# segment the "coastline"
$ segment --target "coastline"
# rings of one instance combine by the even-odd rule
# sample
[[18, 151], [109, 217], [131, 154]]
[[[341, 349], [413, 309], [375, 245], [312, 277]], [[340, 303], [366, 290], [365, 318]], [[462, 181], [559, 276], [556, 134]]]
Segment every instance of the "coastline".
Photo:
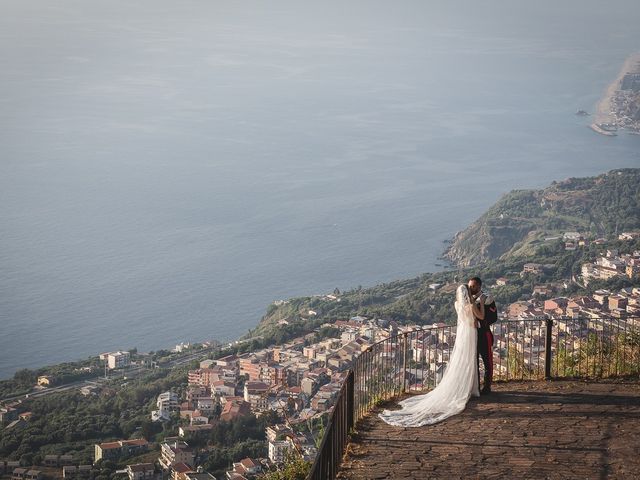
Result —
[[[63, 363], [63, 361], [58, 362], [44, 362], [35, 367], [26, 367], [33, 369], [41, 368], [45, 366], [57, 365], [59, 363]], [[155, 348], [144, 348], [144, 350], [148, 350], [152, 349], [156, 350], [165, 348], [164, 345], [167, 347], [174, 346], [171, 344], [157, 343]], [[250, 319], [252, 325], [248, 328], [254, 329], [258, 324], [260, 319], [259, 315]], [[7, 374], [6, 379], [12, 378], [16, 371], [14, 371]], [[94, 350], [95, 354], [96, 353], [107, 350], [108, 349], [104, 348], [99, 350]], [[347, 288], [353, 285], [356, 285], [361, 282], [354, 282], [352, 285], [347, 284]], [[393, 281], [393, 278], [386, 280], [381, 280], [382, 283], [384, 281], [389, 282]], [[74, 354], [74, 358], [65, 361], [72, 361], [78, 358]], [[233, 338], [241, 338], [242, 332], [236, 336]], [[633, 56], [625, 60], [625, 65], [629, 61]], [[591, 136], [591, 132], [587, 132], [587, 136]], [[264, 308], [267, 306], [266, 304], [262, 306], [264, 312]], [[511, 188], [516, 188], [519, 186], [515, 185]], [[640, 54], [636, 54], [636, 56], [640, 57]], [[130, 347], [137, 346], [137, 345], [134, 344]], [[124, 345], [125, 349], [129, 345]], [[579, 161], [583, 161], [582, 157]], [[569, 172], [566, 176], [570, 176]], [[624, 72], [624, 66], [622, 70]], [[25, 368], [23, 365], [21, 368]], [[278, 298], [277, 296], [273, 298]], [[620, 74], [617, 76], [620, 77]], [[363, 283], [367, 284], [364, 281]], [[615, 80], [618, 81], [620, 80]], [[588, 122], [583, 122], [586, 123]]]
[[[605, 130], [599, 126], [599, 123], [592, 123], [589, 127], [595, 132], [605, 136], [617, 136], [617, 133], [610, 131]], [[608, 122], [602, 122], [605, 123], [610, 123]]]
[[[230, 347], [249, 342], [255, 339], [261, 339], [261, 335], [248, 337], [246, 334], [234, 340], [220, 342], [214, 339], [193, 342], [190, 346], [199, 347], [201, 346], [206, 348], [214, 345]], [[451, 258], [447, 257], [441, 257], [443, 261], [441, 269], [433, 272], [424, 272], [418, 275], [415, 279], [419, 277], [440, 275], [450, 273], [456, 269], [461, 270]], [[44, 370], [61, 366], [67, 364], [78, 364], [98, 358], [98, 354], [94, 354], [86, 357], [87, 358], [63, 362], [47, 364], [36, 367], [22, 367], [26, 369], [33, 371]], [[629, 169], [616, 169], [601, 174], [597, 177], [605, 177], [610, 175], [615, 171], [619, 176], [624, 170], [635, 171], [640, 171], [637, 167]], [[443, 243], [448, 244], [448, 248], [452, 246], [456, 238], [460, 236], [466, 230], [461, 230], [456, 233], [452, 239], [447, 239]], [[413, 279], [396, 279], [385, 283], [407, 282]], [[385, 286], [384, 282], [370, 287], [365, 288], [365, 290]], [[10, 377], [4, 378], [0, 378], [0, 383], [4, 381], [11, 381], [15, 372]], [[288, 303], [301, 297], [291, 297], [284, 303]], [[168, 350], [170, 347], [155, 349], [156, 353], [162, 350]], [[255, 324], [254, 329], [261, 325], [262, 319]], [[170, 352], [182, 353], [182, 351], [175, 348]], [[500, 200], [489, 208], [489, 210], [500, 204]], [[185, 347], [184, 343], [175, 346], [178, 347]], [[477, 221], [470, 224], [468, 228], [473, 226]], [[545, 188], [551, 188], [555, 183], [554, 181], [550, 186]], [[468, 265], [461, 268], [463, 269], [468, 267]], [[518, 190], [515, 192], [522, 192], [522, 190]], [[478, 218], [482, 218], [486, 213]], [[148, 355], [153, 352], [147, 352]], [[268, 312], [269, 306], [266, 307]]]
[[627, 57], [614, 81], [609, 84], [602, 97], [596, 105], [592, 124], [589, 126], [596, 132], [604, 135], [611, 136], [615, 134], [601, 128], [600, 125], [605, 124], [616, 124], [616, 116], [611, 112], [612, 104], [612, 99], [619, 89], [625, 74], [636, 71], [640, 71], [640, 52], [637, 52]]

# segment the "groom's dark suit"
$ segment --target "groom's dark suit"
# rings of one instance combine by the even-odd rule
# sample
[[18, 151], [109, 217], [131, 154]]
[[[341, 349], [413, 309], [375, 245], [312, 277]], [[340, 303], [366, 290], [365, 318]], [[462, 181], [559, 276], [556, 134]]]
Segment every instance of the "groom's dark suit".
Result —
[[[484, 389], [490, 390], [492, 382], [493, 372], [493, 343], [494, 339], [490, 327], [491, 319], [496, 317], [496, 305], [494, 299], [490, 296], [482, 294], [481, 298], [484, 304], [485, 316], [483, 320], [478, 319], [479, 325], [477, 331], [478, 337], [477, 346], [479, 355], [482, 359], [485, 373], [484, 378]], [[479, 370], [479, 361], [478, 368]]]

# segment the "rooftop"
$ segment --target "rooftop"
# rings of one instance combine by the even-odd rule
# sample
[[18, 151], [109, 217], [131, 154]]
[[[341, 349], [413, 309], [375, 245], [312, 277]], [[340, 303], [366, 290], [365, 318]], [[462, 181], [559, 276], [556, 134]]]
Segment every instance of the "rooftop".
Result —
[[139, 464], [135, 464], [127, 465], [128, 469], [129, 469], [134, 472], [138, 472], [153, 471], [154, 469], [154, 464], [152, 463], [137, 463]]
[[183, 462], [179, 462], [175, 464], [174, 464], [172, 468], [176, 473], [181, 473], [192, 472], [193, 470], [191, 466]]
[[417, 428], [391, 427], [378, 418], [376, 410], [357, 425], [355, 439], [349, 444], [338, 479], [370, 479], [475, 478], [479, 475], [483, 478], [613, 479], [632, 478], [640, 469], [640, 421], [640, 384], [637, 378], [624, 380], [601, 380], [596, 382], [562, 381], [507, 382], [495, 384], [493, 394], [471, 400], [464, 412], [439, 424]]

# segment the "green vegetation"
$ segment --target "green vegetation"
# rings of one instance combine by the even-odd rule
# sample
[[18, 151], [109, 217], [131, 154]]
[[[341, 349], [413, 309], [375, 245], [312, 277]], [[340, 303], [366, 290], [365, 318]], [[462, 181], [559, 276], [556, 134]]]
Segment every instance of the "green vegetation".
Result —
[[610, 336], [590, 334], [585, 342], [576, 347], [572, 346], [568, 348], [564, 345], [560, 345], [557, 352], [553, 357], [551, 372], [553, 376], [564, 377], [586, 376], [595, 377], [603, 377], [637, 375], [640, 371], [640, 336], [636, 333], [628, 332]]
[[97, 377], [103, 372], [102, 363], [97, 356], [88, 358], [88, 359], [76, 362], [68, 362], [57, 365], [45, 367], [35, 370], [24, 369], [17, 371], [12, 379], [0, 381], [0, 398], [4, 398], [29, 393], [36, 383], [39, 376], [48, 376], [51, 381], [51, 386], [56, 385], [65, 384]]
[[[97, 356], [74, 362], [67, 362], [56, 365], [42, 367], [36, 370], [24, 369], [17, 371], [12, 379], [0, 381], [0, 399], [5, 399], [10, 397], [21, 396], [32, 391], [39, 376], [47, 376], [50, 381], [49, 386], [66, 385], [74, 382], [101, 377], [104, 373], [104, 363]], [[131, 361], [140, 364], [145, 363], [149, 365], [153, 364], [159, 367], [165, 367], [173, 360], [181, 359], [185, 353], [166, 350], [160, 350], [144, 355], [139, 355], [136, 348], [129, 350]], [[200, 343], [189, 348], [188, 353], [196, 352], [205, 348]]]
[[[604, 247], [594, 245], [585, 249], [565, 251], [562, 242], [556, 241], [540, 247], [534, 254], [525, 259], [511, 259], [492, 262], [477, 267], [423, 275], [419, 278], [379, 285], [371, 288], [348, 291], [342, 294], [340, 302], [311, 298], [296, 298], [299, 313], [289, 308], [284, 312], [279, 308], [271, 312], [275, 317], [265, 316], [256, 332], [262, 335], [261, 342], [267, 344], [275, 336], [280, 337], [290, 332], [291, 324], [296, 326], [295, 332], [304, 331], [306, 324], [308, 331], [320, 324], [350, 317], [357, 314], [391, 320], [403, 323], [430, 324], [438, 322], [450, 322], [454, 317], [452, 297], [456, 285], [475, 275], [480, 275], [485, 282], [486, 288], [494, 283], [497, 278], [506, 276], [509, 280], [508, 285], [491, 289], [498, 303], [503, 306], [520, 299], [530, 298], [534, 285], [570, 278], [583, 262], [591, 261], [604, 251]], [[540, 275], [519, 276], [526, 262], [531, 262], [553, 265]], [[303, 312], [311, 308], [319, 314], [311, 320], [305, 318]], [[273, 318], [288, 318], [289, 325], [279, 325]], [[627, 242], [624, 248], [633, 248], [637, 243]], [[441, 288], [431, 289], [431, 284], [441, 284]], [[570, 291], [577, 291], [577, 285], [570, 285]], [[589, 290], [598, 285], [594, 281]]]
[[[28, 401], [26, 406], [34, 415], [24, 430], [3, 431], [0, 440], [0, 458], [19, 460], [26, 465], [39, 465], [47, 454], [71, 454], [77, 463], [92, 464], [94, 456], [93, 444], [120, 439], [144, 438], [151, 442], [158, 442], [168, 436], [175, 436], [179, 425], [186, 423], [176, 415], [167, 423], [153, 423], [150, 419], [150, 411], [154, 409], [157, 395], [163, 391], [172, 390], [182, 395], [186, 387], [186, 368], [172, 370], [158, 370], [126, 385], [105, 389], [100, 396], [82, 396], [79, 392], [59, 393]], [[265, 428], [281, 420], [276, 412], [270, 412], [257, 418], [252, 415], [238, 418], [230, 422], [217, 422], [208, 436], [202, 437], [196, 436], [184, 438], [193, 447], [207, 451], [199, 457], [199, 463], [220, 479], [233, 462], [245, 457], [266, 457]], [[98, 462], [94, 476], [97, 480], [112, 478], [116, 470], [136, 461], [138, 457]], [[154, 459], [158, 452], [152, 453]]]
[[[323, 297], [309, 297], [292, 299], [283, 305], [271, 305], [259, 325], [248, 337], [259, 336], [261, 345], [266, 346], [282, 339], [289, 339], [318, 327], [324, 323], [359, 315], [374, 317], [405, 323], [430, 324], [437, 322], [449, 323], [454, 317], [452, 297], [455, 285], [474, 275], [482, 276], [486, 289], [500, 277], [506, 277], [509, 284], [491, 289], [499, 306], [531, 298], [534, 285], [562, 281], [565, 285], [563, 295], [588, 294], [599, 288], [619, 289], [634, 284], [631, 280], [620, 277], [606, 281], [594, 281], [586, 288], [570, 280], [579, 274], [582, 263], [592, 262], [609, 247], [628, 252], [640, 249], [640, 241], [624, 242], [611, 238], [617, 233], [640, 228], [640, 169], [615, 170], [597, 177], [565, 180], [540, 191], [515, 191], [505, 196], [474, 224], [459, 235], [449, 251], [460, 251], [460, 265], [475, 265], [436, 273], [428, 273], [412, 279], [396, 281], [368, 288], [359, 287], [339, 294], [339, 301]], [[575, 229], [593, 237], [607, 235], [606, 247], [594, 244], [571, 251], [565, 250], [561, 233]], [[519, 275], [525, 263], [537, 263], [548, 266], [540, 275]], [[318, 314], [309, 318], [308, 310], [312, 310]], [[435, 290], [431, 284], [441, 284]], [[483, 252], [477, 255], [468, 252]]]
[[288, 454], [283, 465], [277, 469], [260, 476], [260, 480], [305, 480], [311, 469], [311, 464], [303, 459], [300, 455], [294, 453], [292, 454]]
[[15, 372], [13, 379], [0, 381], [0, 398], [4, 398], [16, 395], [23, 395], [30, 392], [37, 380], [38, 374], [34, 371], [27, 369], [22, 369]]
[[33, 413], [32, 417], [24, 429], [3, 430], [0, 439], [0, 457], [19, 461], [25, 455], [31, 455], [31, 461], [38, 465], [46, 454], [72, 454], [79, 463], [93, 463], [93, 444], [118, 439], [138, 438], [142, 437], [152, 441], [159, 437], [174, 433], [178, 419], [163, 425], [151, 423], [150, 412], [154, 408], [157, 395], [163, 391], [172, 390], [179, 392], [186, 387], [186, 369], [170, 370], [157, 370], [126, 385], [106, 387], [99, 396], [84, 396], [76, 391], [54, 394], [28, 400], [24, 403], [24, 407]]
[[206, 470], [218, 478], [224, 478], [226, 470], [231, 469], [233, 462], [246, 457], [258, 458], [267, 456], [266, 427], [277, 423], [281, 420], [276, 412], [271, 411], [257, 418], [253, 415], [238, 418], [230, 422], [220, 422], [216, 424], [209, 437], [205, 440], [190, 438], [186, 439], [190, 446], [200, 447], [209, 446], [205, 461], [201, 462]]
[[620, 169], [595, 177], [569, 179], [562, 182], [555, 182], [545, 190], [517, 190], [505, 195], [474, 223], [457, 235], [445, 255], [460, 266], [476, 265], [490, 260], [523, 257], [532, 251], [530, 244], [539, 242], [546, 236], [558, 235], [566, 231], [577, 231], [594, 236], [610, 236], [621, 232], [640, 228], [640, 169]]
[[[454, 321], [453, 292], [458, 284], [477, 274], [485, 280], [485, 291], [491, 290], [500, 307], [518, 300], [531, 298], [534, 285], [548, 283], [564, 284], [563, 295], [588, 294], [599, 288], [620, 289], [633, 283], [622, 277], [583, 286], [571, 280], [580, 270], [581, 264], [594, 261], [608, 247], [628, 252], [640, 249], [640, 241], [624, 242], [611, 239], [614, 233], [639, 228], [640, 169], [627, 169], [592, 178], [567, 180], [540, 191], [517, 191], [505, 196], [473, 225], [458, 236], [448, 253], [462, 265], [474, 265], [387, 283], [368, 288], [359, 287], [345, 292], [334, 291], [334, 296], [295, 298], [278, 305], [270, 305], [259, 325], [240, 342], [210, 354], [210, 358], [256, 350], [314, 332], [304, 339], [309, 343], [340, 335], [338, 329], [324, 324], [360, 315], [403, 323], [429, 324]], [[186, 370], [196, 363], [173, 370], [157, 369], [123, 385], [113, 382], [98, 395], [86, 397], [75, 391], [27, 399], [23, 406], [34, 414], [24, 429], [3, 430], [0, 434], [0, 458], [20, 460], [25, 464], [39, 464], [46, 454], [72, 454], [77, 463], [92, 463], [93, 444], [123, 438], [145, 438], [152, 442], [175, 434], [181, 421], [177, 415], [165, 424], [152, 423], [150, 417], [157, 395], [170, 389], [181, 395], [186, 387]], [[187, 438], [191, 445], [209, 451], [198, 460], [210, 472], [221, 478], [233, 462], [247, 456], [265, 456], [265, 426], [278, 421], [276, 413], [259, 417], [249, 416], [230, 422], [218, 422], [208, 436]], [[39, 375], [49, 375], [55, 383], [66, 383], [102, 374], [102, 365], [96, 357], [87, 360], [34, 370], [21, 370], [10, 380], [0, 382], [0, 398], [30, 392]], [[593, 368], [594, 374], [602, 374], [593, 358], [629, 358], [638, 344], [638, 338], [624, 337], [613, 343], [590, 340], [581, 354], [561, 350], [554, 357], [554, 368], [569, 372]], [[567, 230], [576, 230], [596, 236], [608, 235], [607, 247], [593, 244], [566, 252], [563, 241], [547, 239]], [[281, 469], [267, 474], [266, 479], [303, 479], [310, 465], [295, 456]], [[525, 375], [526, 369], [522, 353], [510, 348], [506, 356], [511, 371]], [[100, 462], [95, 479], [108, 480], [123, 463]], [[146, 358], [164, 366], [176, 357], [176, 353], [160, 350]], [[538, 263], [546, 266], [540, 274], [521, 275], [524, 263]], [[500, 276], [507, 278], [507, 285], [490, 288]], [[325, 428], [321, 420], [319, 425], [307, 425], [310, 432]]]

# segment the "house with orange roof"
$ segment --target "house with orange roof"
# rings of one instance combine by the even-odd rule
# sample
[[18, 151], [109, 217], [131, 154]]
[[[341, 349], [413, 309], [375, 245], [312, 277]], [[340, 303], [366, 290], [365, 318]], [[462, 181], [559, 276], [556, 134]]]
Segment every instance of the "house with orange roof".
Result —
[[249, 415], [251, 412], [250, 404], [243, 400], [235, 400], [226, 402], [221, 413], [220, 418], [221, 421], [231, 421], [236, 418], [243, 416]]
[[192, 467], [188, 464], [183, 462], [177, 462], [172, 467], [172, 471], [171, 480], [186, 480], [185, 475], [194, 471]]
[[132, 440], [121, 440], [94, 445], [95, 455], [94, 463], [100, 460], [111, 460], [134, 455], [148, 451], [148, 442], [144, 439], [134, 439]]

